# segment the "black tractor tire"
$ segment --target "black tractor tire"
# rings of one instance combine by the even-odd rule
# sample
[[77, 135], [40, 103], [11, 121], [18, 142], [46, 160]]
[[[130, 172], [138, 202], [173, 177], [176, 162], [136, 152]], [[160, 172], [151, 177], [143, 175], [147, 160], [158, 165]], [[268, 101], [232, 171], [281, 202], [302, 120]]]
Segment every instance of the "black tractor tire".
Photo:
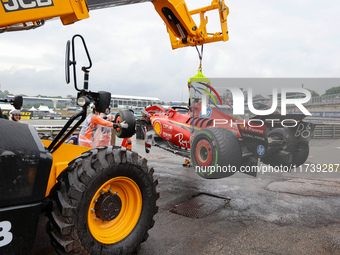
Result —
[[[198, 167], [203, 170], [198, 172], [198, 174], [205, 178], [211, 179], [229, 177], [239, 170], [242, 158], [242, 150], [237, 136], [230, 130], [222, 128], [207, 128], [199, 131], [194, 137], [192, 142], [190, 151], [192, 164], [193, 164], [197, 173]], [[206, 170], [210, 167], [214, 167], [215, 172]]]
[[97, 255], [132, 254], [138, 252], [141, 243], [148, 238], [148, 230], [154, 226], [153, 216], [159, 211], [155, 201], [159, 198], [156, 188], [158, 182], [153, 180], [153, 168], [148, 168], [146, 159], [142, 158], [136, 153], [121, 147], [114, 147], [110, 146], [89, 150], [71, 162], [68, 167], [58, 178], [58, 182], [52, 190], [50, 196], [52, 200], [50, 208], [47, 213], [49, 220], [47, 228], [52, 243], [59, 254], [80, 254]]
[[[270, 165], [274, 167], [286, 166], [287, 167], [294, 166], [298, 167], [306, 162], [307, 159], [309, 155], [309, 148], [308, 144], [304, 144], [301, 143], [297, 144], [297, 149], [293, 154], [292, 162], [291, 163], [287, 162], [287, 158], [283, 156], [278, 153], [282, 150], [280, 149], [275, 149], [267, 153], [269, 154], [265, 156], [260, 160], [264, 163]], [[282, 128], [277, 128], [272, 130], [268, 133], [268, 137], [272, 137], [276, 140], [280, 140], [284, 141], [284, 129]]]
[[136, 130], [136, 122], [135, 117], [133, 112], [129, 110], [121, 110], [116, 114], [114, 122], [116, 123], [120, 123], [124, 122], [128, 124], [128, 128], [117, 128], [115, 129], [117, 137], [122, 138], [129, 138], [131, 137], [135, 134]]

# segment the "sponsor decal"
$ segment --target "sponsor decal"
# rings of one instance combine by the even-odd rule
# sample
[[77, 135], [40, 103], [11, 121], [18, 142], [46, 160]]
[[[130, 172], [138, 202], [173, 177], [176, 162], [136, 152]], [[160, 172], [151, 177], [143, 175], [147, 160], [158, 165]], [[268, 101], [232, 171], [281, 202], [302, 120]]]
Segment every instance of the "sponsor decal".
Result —
[[183, 133], [179, 133], [177, 134], [173, 137], [178, 137], [178, 141], [181, 146], [184, 147], [189, 147], [190, 145], [190, 141], [184, 140], [183, 141], [184, 135]]
[[156, 120], [152, 122], [154, 130], [159, 136], [161, 134], [162, 130], [162, 126], [160, 121], [158, 120]]
[[244, 129], [246, 131], [260, 134], [264, 135], [264, 133], [265, 133], [263, 129], [257, 129], [253, 128], [250, 126], [245, 126]]
[[199, 117], [205, 118], [209, 118], [210, 117], [212, 113], [212, 109], [209, 107], [207, 107], [205, 113], [206, 111], [205, 115], [203, 112], [203, 108], [199, 115]]
[[163, 128], [168, 130], [171, 131], [173, 130], [173, 126], [172, 126], [168, 124], [163, 124]]
[[[312, 117], [323, 118], [340, 118], [340, 112], [319, 112], [311, 111], [312, 115]], [[292, 111], [291, 113], [293, 113]]]
[[24, 10], [38, 8], [53, 6], [54, 6], [54, 4], [52, 0], [1, 0], [2, 5], [6, 13], [7, 12], [11, 12]]
[[259, 136], [248, 133], [241, 132], [243, 138], [248, 137], [246, 138], [258, 139], [256, 140], [266, 141], [265, 137], [263, 136]]
[[262, 145], [258, 145], [257, 149], [257, 153], [261, 156], [264, 155], [265, 151], [265, 147]]
[[170, 140], [172, 139], [172, 134], [167, 133], [163, 131], [162, 135], [164, 139], [169, 141]]
[[310, 137], [312, 133], [313, 127], [311, 123], [300, 122], [297, 127], [296, 131], [294, 135], [296, 137], [301, 137], [305, 139], [309, 138]]

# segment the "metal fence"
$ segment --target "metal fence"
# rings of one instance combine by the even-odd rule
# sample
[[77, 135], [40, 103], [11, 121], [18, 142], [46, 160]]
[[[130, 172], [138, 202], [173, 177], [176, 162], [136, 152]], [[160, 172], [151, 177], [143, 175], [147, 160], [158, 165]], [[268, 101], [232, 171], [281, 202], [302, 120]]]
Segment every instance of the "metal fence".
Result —
[[313, 138], [316, 139], [340, 139], [340, 124], [317, 124], [314, 131]]
[[340, 104], [340, 93], [338, 94], [334, 94], [318, 96], [319, 97], [313, 97], [306, 103], [303, 105], [321, 105], [336, 104]]
[[[64, 126], [65, 125], [34, 125], [35, 128], [38, 133], [42, 133], [48, 135], [52, 137], [55, 137], [61, 130]], [[75, 130], [73, 134], [79, 134], [81, 127], [81, 126]], [[68, 132], [72, 127], [72, 126], [67, 130]]]

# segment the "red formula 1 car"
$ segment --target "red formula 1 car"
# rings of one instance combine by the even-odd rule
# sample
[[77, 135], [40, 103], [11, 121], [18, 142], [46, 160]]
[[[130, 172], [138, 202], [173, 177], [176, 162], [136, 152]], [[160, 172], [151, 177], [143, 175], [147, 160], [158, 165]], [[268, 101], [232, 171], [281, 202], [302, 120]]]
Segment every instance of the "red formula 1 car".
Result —
[[225, 109], [209, 107], [207, 115], [202, 115], [200, 101], [190, 107], [172, 107], [166, 109], [159, 105], [150, 106], [143, 111], [143, 121], [149, 125], [145, 137], [146, 152], [150, 151], [151, 146], [157, 146], [171, 152], [191, 159], [196, 171], [204, 178], [218, 178], [227, 177], [239, 171], [256, 176], [259, 159], [270, 167], [278, 168], [284, 171], [288, 171], [293, 167], [301, 166], [309, 156], [309, 141], [313, 133], [314, 125], [303, 121], [304, 114], [285, 115], [284, 126], [282, 128], [283, 118], [280, 114], [273, 114], [266, 116], [256, 116], [248, 120], [242, 120], [226, 113]]

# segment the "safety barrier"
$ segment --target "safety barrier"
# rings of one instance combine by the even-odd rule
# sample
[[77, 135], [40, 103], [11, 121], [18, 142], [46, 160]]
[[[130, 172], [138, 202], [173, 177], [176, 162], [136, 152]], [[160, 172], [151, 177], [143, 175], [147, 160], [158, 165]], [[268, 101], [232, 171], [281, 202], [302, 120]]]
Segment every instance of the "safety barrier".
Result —
[[313, 138], [318, 139], [340, 139], [340, 124], [317, 124], [314, 131]]
[[[316, 139], [340, 139], [340, 124], [317, 124], [314, 131], [313, 138]], [[63, 125], [35, 125], [35, 127], [38, 133], [43, 133], [51, 136], [54, 137], [60, 132], [63, 127]], [[75, 130], [73, 134], [79, 134], [81, 127], [81, 126]], [[71, 126], [69, 129], [72, 128]]]
[[[64, 126], [65, 125], [34, 125], [34, 126], [38, 133], [42, 133], [48, 135], [52, 137], [54, 137], [61, 131]], [[79, 134], [81, 127], [81, 126], [75, 130], [73, 134]], [[67, 131], [71, 129], [73, 127], [71, 126]]]

